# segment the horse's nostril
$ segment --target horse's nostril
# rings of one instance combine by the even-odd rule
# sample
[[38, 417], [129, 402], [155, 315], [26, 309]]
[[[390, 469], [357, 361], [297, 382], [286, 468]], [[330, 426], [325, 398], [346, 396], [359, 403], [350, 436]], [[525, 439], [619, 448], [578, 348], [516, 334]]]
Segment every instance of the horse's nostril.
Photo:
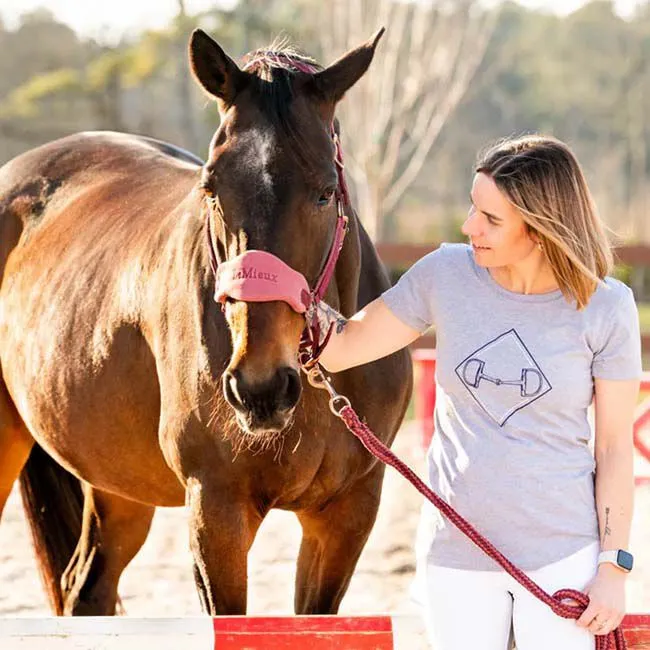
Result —
[[292, 368], [287, 367], [280, 370], [282, 381], [282, 389], [280, 393], [280, 404], [281, 408], [288, 410], [295, 407], [300, 397], [302, 388], [301, 385], [299, 373]]
[[238, 377], [234, 372], [226, 371], [223, 376], [223, 389], [226, 400], [236, 409], [242, 411], [245, 407], [244, 401], [240, 393], [238, 383]]

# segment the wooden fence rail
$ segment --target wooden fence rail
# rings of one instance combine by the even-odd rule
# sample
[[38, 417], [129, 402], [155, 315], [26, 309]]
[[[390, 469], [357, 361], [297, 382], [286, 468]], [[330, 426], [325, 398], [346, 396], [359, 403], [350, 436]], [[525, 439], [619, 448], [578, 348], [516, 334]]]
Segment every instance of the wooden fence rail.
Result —
[[[429, 252], [437, 248], [439, 244], [433, 242], [424, 244], [412, 244], [380, 243], [375, 245], [380, 257], [386, 266], [390, 268], [407, 268]], [[621, 263], [633, 266], [650, 266], [650, 245], [630, 245], [615, 248], [615, 259]]]

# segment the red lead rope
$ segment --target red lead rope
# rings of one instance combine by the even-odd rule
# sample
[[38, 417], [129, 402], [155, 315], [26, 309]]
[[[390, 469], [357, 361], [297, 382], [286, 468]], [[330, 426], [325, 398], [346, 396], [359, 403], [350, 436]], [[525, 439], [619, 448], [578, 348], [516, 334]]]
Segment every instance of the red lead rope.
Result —
[[[371, 430], [361, 421], [353, 409], [347, 403], [338, 413], [349, 429], [361, 442], [368, 451], [384, 463], [394, 468], [409, 481], [430, 501], [461, 531], [475, 544], [502, 567], [505, 571], [530, 592], [546, 604], [559, 616], [569, 619], [578, 619], [590, 601], [587, 595], [572, 589], [562, 589], [550, 595], [515, 566], [484, 537], [480, 534], [448, 504], [432, 491], [416, 474], [373, 434]], [[595, 636], [595, 650], [626, 650], [626, 645], [622, 630], [618, 628], [608, 634]], [[568, 599], [576, 600], [580, 605], [570, 605], [564, 602]]]

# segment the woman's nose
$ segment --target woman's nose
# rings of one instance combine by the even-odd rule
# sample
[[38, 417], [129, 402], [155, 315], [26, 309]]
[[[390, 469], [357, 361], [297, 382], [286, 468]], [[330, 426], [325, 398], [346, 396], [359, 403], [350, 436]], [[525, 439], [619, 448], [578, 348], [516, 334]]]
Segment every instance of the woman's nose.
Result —
[[461, 231], [466, 237], [475, 236], [478, 234], [479, 226], [477, 218], [477, 214], [475, 210], [471, 209], [469, 212], [467, 217], [461, 227]]

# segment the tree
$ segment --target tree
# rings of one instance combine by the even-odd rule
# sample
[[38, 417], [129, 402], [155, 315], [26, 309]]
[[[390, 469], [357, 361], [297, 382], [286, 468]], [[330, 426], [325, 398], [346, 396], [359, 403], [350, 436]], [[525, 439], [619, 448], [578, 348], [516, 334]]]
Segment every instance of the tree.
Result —
[[320, 39], [324, 60], [329, 61], [365, 40], [381, 25], [388, 27], [369, 71], [350, 93], [350, 98], [342, 104], [340, 111], [344, 135], [344, 147], [348, 170], [353, 181], [361, 217], [374, 241], [381, 241], [390, 235], [390, 219], [407, 190], [417, 177], [442, 128], [463, 96], [484, 54], [497, 17], [497, 11], [485, 9], [478, 0], [333, 0], [321, 5], [316, 32]]
[[181, 129], [186, 147], [196, 152], [198, 146], [191, 90], [191, 81], [187, 61], [187, 43], [195, 20], [187, 14], [185, 0], [177, 0], [178, 11], [175, 22], [175, 53], [177, 69], [176, 76], [177, 97], [180, 110]]

